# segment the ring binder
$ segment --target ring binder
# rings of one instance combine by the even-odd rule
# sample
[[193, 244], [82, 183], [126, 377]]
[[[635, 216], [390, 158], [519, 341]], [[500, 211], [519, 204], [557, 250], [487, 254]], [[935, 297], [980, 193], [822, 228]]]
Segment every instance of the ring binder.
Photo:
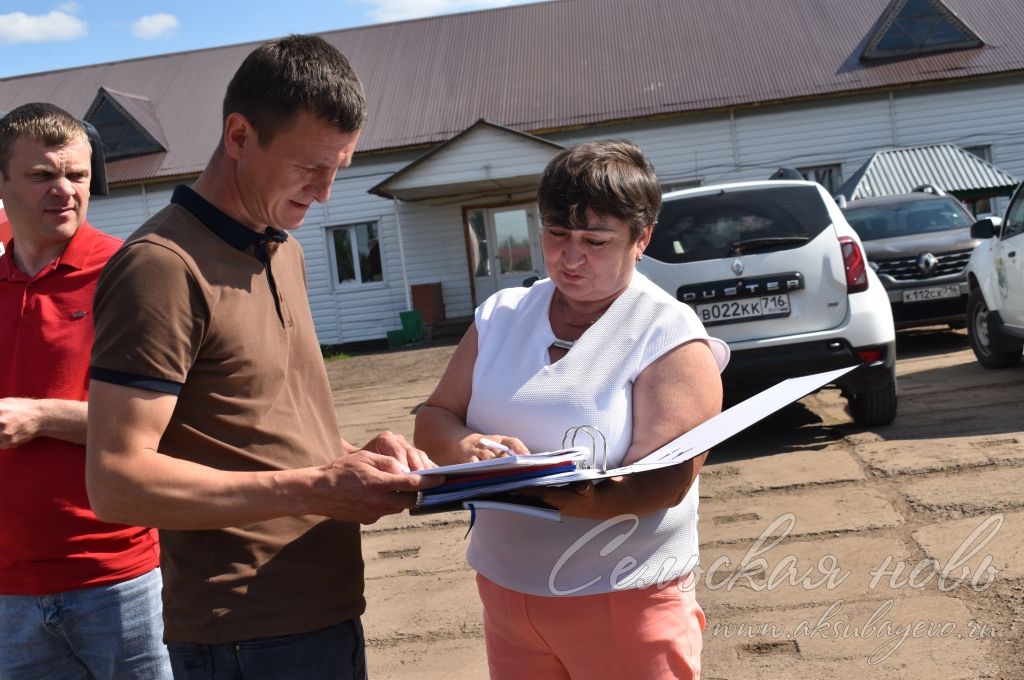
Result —
[[600, 438], [601, 442], [602, 460], [600, 468], [600, 472], [603, 474], [607, 472], [607, 442], [605, 437], [601, 431], [595, 427], [587, 425], [582, 425], [568, 429], [563, 437], [562, 444], [562, 449], [576, 447], [576, 438], [581, 432], [586, 434], [590, 437], [592, 444], [590, 448], [592, 455], [591, 468], [596, 468], [597, 458], [598, 442], [594, 435], [595, 432]]
[[[485, 481], [495, 483], [447, 491], [443, 486], [425, 491], [416, 507], [409, 511], [413, 514], [463, 508], [468, 503], [476, 503], [478, 508], [512, 510], [513, 505], [529, 505], [537, 499], [508, 494], [528, 487], [561, 486], [576, 482], [598, 483], [607, 478], [634, 474], [681, 464], [710, 449], [782, 407], [828, 384], [858, 366], [854, 365], [801, 377], [787, 379], [711, 418], [638, 460], [610, 470], [607, 466], [607, 441], [598, 428], [586, 425], [577, 426], [565, 431], [562, 444], [567, 450], [520, 456], [513, 455], [481, 462], [467, 463], [421, 471], [415, 474], [443, 474], [447, 476], [453, 472], [471, 471], [478, 475], [488, 468], [519, 465], [526, 467], [555, 460], [561, 461], [561, 465], [539, 470], [542, 474], [535, 476], [527, 474], [495, 480], [491, 478]], [[576, 439], [583, 435], [590, 437], [594, 447], [575, 446]], [[596, 469], [599, 440], [602, 451], [600, 470]], [[537, 513], [537, 508], [531, 508], [526, 514]], [[481, 501], [491, 501], [491, 506], [484, 506]]]

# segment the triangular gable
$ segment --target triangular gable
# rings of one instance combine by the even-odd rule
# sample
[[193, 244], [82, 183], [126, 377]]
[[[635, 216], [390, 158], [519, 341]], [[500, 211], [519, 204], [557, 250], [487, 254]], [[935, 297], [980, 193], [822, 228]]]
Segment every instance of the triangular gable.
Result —
[[101, 87], [85, 116], [85, 120], [95, 126], [102, 140], [105, 153], [108, 161], [167, 151], [167, 141], [159, 122], [154, 105], [150, 99]]
[[562, 147], [554, 142], [480, 119], [468, 128], [447, 141], [442, 143], [372, 188], [368, 192], [384, 197], [412, 201], [480, 193], [533, 190], [537, 178], [550, 160]]
[[861, 56], [862, 61], [890, 59], [954, 50], [980, 47], [984, 44], [980, 37], [940, 0], [892, 0], [874, 29]]
[[922, 146], [890, 149], [877, 152], [845, 182], [838, 192], [848, 200], [908, 193], [925, 184], [936, 186], [964, 200], [1010, 194], [1018, 183], [1018, 179], [990, 163], [956, 145], [939, 144]]

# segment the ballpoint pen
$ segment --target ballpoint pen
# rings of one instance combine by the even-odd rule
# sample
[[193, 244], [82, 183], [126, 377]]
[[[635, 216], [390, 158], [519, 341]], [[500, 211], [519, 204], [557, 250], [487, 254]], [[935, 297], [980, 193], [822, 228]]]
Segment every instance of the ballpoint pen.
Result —
[[482, 438], [478, 440], [479, 444], [488, 448], [496, 450], [508, 454], [512, 454], [512, 450], [508, 447], [502, 444], [486, 438]]

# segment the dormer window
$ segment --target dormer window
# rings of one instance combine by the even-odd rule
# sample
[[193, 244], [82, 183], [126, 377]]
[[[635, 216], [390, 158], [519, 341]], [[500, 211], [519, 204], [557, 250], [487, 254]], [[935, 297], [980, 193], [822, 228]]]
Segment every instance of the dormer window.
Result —
[[980, 37], [958, 17], [940, 0], [893, 0], [883, 14], [861, 56], [862, 61], [881, 60], [923, 55], [931, 53], [980, 47], [984, 44]]
[[102, 141], [107, 161], [110, 161], [166, 151], [166, 141], [158, 121], [152, 102], [148, 98], [101, 88], [84, 118], [97, 129]]

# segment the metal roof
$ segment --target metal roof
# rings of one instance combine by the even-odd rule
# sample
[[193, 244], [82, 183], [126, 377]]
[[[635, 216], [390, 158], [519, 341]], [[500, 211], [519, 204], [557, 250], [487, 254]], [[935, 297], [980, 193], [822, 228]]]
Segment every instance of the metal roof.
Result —
[[[450, 138], [481, 118], [524, 132], [537, 134], [591, 124], [726, 109], [970, 78], [1024, 74], [1024, 17], [1019, 0], [945, 0], [945, 4], [986, 42], [982, 47], [867, 65], [858, 59], [889, 2], [880, 0], [558, 0], [533, 4], [320, 33], [348, 56], [367, 87], [370, 115], [358, 151], [362, 153], [435, 144]], [[193, 173], [202, 169], [219, 138], [223, 90], [234, 71], [256, 42], [0, 79], [0, 110], [31, 101], [50, 101], [82, 116], [101, 86], [151, 100], [169, 149], [149, 164], [135, 158], [111, 164], [111, 181], [121, 182]]]
[[962, 199], [1010, 195], [1019, 182], [1018, 179], [979, 157], [953, 144], [942, 144], [889, 149], [874, 153], [868, 161], [842, 185], [837, 193], [846, 196], [848, 200], [908, 193], [924, 184], [932, 184]]

